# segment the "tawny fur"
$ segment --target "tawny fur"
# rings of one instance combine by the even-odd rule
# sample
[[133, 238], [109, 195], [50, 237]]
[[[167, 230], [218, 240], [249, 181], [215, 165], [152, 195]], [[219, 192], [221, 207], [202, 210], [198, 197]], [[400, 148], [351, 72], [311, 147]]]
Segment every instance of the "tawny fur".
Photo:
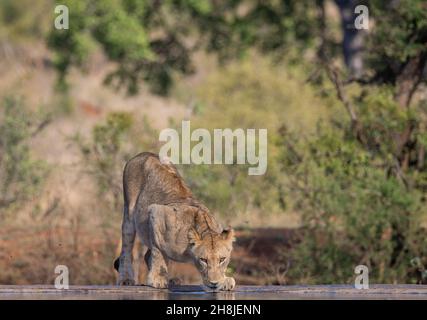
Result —
[[186, 185], [173, 164], [160, 162], [158, 156], [152, 153], [145, 152], [136, 156], [127, 162], [123, 175], [124, 207], [122, 229], [122, 249], [121, 254], [114, 264], [119, 273], [119, 285], [135, 285], [132, 263], [132, 253], [136, 232], [146, 249], [145, 260], [148, 268], [147, 285], [157, 288], [166, 288], [168, 284], [168, 260], [194, 263], [201, 275], [205, 285], [213, 289], [224, 290], [232, 290], [235, 285], [235, 279], [224, 275], [230, 259], [234, 237], [233, 229], [224, 230], [205, 206], [194, 198], [192, 192]]

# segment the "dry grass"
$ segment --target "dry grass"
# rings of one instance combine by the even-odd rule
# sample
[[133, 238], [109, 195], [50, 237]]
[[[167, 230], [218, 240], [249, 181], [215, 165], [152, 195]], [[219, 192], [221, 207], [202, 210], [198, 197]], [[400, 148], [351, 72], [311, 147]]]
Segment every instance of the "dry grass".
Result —
[[[119, 252], [120, 230], [98, 228], [97, 231], [87, 227], [79, 220], [74, 220], [70, 225], [62, 227], [53, 223], [30, 228], [20, 226], [9, 227], [1, 226], [0, 231], [0, 284], [52, 284], [56, 276], [54, 270], [57, 265], [66, 265], [69, 269], [70, 283], [78, 285], [99, 284], [115, 284], [117, 275], [113, 268], [113, 262]], [[294, 236], [292, 231], [280, 229], [261, 229], [248, 232], [238, 232], [231, 266], [233, 274], [239, 284], [288, 284], [286, 274], [290, 265], [283, 255], [283, 249], [292, 245]], [[187, 284], [194, 284], [201, 283], [200, 277], [194, 265], [171, 262], [169, 267], [170, 277], [177, 277]], [[134, 251], [134, 266], [139, 283], [145, 283], [146, 268], [144, 263], [140, 263], [143, 259], [138, 256], [138, 245]]]

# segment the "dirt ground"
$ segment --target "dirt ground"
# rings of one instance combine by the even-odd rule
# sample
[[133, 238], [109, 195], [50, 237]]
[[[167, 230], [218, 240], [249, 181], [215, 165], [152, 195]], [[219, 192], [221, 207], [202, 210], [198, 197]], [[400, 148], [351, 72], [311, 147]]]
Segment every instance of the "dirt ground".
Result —
[[[120, 232], [110, 232], [92, 234], [85, 232], [84, 228], [75, 230], [69, 230], [62, 228], [54, 228], [29, 232], [23, 228], [18, 229], [0, 228], [0, 284], [7, 285], [52, 284], [56, 275], [54, 271], [56, 265], [61, 264], [67, 265], [70, 270], [70, 283], [81, 285], [96, 284], [100, 285], [115, 284], [117, 274], [113, 268], [113, 262], [119, 251]], [[281, 285], [286, 284], [286, 275], [289, 265], [284, 256], [296, 238], [296, 229], [267, 229], [236, 230], [236, 241], [230, 265], [230, 273], [234, 275], [238, 284], [243, 285]], [[171, 262], [170, 267], [170, 276], [180, 278], [184, 284], [197, 284], [202, 283], [197, 271], [193, 265]], [[136, 257], [135, 268], [139, 263], [139, 283], [144, 283], [145, 273], [145, 263], [140, 264]]]

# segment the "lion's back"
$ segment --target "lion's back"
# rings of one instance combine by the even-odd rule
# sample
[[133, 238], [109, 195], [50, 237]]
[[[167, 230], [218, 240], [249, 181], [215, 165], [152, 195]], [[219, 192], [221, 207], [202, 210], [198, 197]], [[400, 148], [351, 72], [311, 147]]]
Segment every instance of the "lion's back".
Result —
[[123, 183], [125, 202], [130, 204], [131, 208], [135, 203], [141, 192], [147, 201], [147, 205], [155, 203], [158, 204], [165, 204], [176, 201], [180, 201], [184, 199], [191, 198], [192, 194], [190, 190], [186, 185], [175, 166], [171, 163], [162, 163], [156, 154], [149, 152], [144, 152], [137, 155], [128, 161], [125, 167], [123, 177]]

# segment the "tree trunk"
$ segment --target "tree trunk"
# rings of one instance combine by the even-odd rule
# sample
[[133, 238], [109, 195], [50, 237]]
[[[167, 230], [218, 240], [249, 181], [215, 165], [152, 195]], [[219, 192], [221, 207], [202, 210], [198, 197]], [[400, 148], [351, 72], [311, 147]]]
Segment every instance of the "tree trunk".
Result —
[[[400, 73], [396, 78], [396, 83], [395, 100], [402, 109], [409, 109], [412, 97], [421, 82], [423, 77], [423, 73], [427, 60], [427, 54], [420, 54], [412, 58], [404, 64]], [[415, 147], [415, 143], [411, 148], [411, 137], [412, 133], [415, 128], [414, 124], [409, 121], [404, 131], [400, 133], [396, 139], [396, 153], [403, 171], [409, 167], [409, 158], [411, 150]], [[417, 166], [423, 165], [417, 159]]]
[[363, 69], [363, 62], [362, 53], [364, 41], [364, 31], [355, 28], [355, 15], [354, 11], [355, 7], [359, 2], [358, 0], [335, 0], [336, 3], [340, 11], [343, 34], [343, 41], [342, 46], [345, 63], [353, 77], [357, 78], [361, 76]]

